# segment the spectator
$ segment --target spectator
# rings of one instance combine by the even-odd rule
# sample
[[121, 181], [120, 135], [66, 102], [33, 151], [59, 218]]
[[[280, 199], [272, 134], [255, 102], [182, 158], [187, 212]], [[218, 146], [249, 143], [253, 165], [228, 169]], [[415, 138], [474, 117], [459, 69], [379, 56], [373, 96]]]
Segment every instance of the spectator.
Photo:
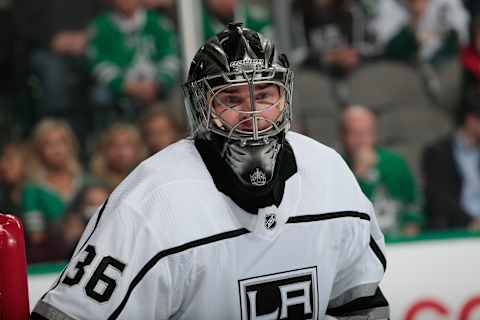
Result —
[[463, 67], [464, 77], [464, 91], [466, 92], [480, 88], [480, 20], [480, 15], [472, 18], [472, 22], [470, 26], [470, 43], [462, 49], [461, 59]]
[[95, 91], [94, 99], [98, 105], [109, 106], [116, 105], [120, 106], [131, 115], [135, 115], [138, 107], [149, 105], [159, 98], [164, 98], [169, 94], [177, 79], [179, 64], [177, 54], [175, 32], [169, 19], [165, 16], [143, 8], [142, 0], [112, 0], [112, 6], [110, 11], [96, 18], [91, 27], [88, 48], [88, 57], [91, 71], [100, 86]]
[[71, 116], [70, 110], [74, 106], [83, 107], [82, 86], [86, 87], [87, 75], [85, 63], [85, 53], [87, 38], [87, 25], [99, 12], [102, 8], [101, 4], [102, 0], [89, 0], [75, 1], [53, 0], [40, 1], [24, 0], [16, 0], [15, 4], [16, 8], [16, 21], [19, 34], [22, 39], [27, 42], [31, 50], [31, 64], [34, 72], [39, 78], [42, 91], [43, 102], [38, 111], [39, 116]]
[[384, 55], [388, 58], [408, 62], [427, 62], [434, 65], [437, 65], [445, 60], [455, 57], [459, 50], [461, 44], [468, 40], [468, 15], [460, 0], [406, 0], [407, 13], [403, 25], [386, 46]]
[[395, 1], [385, 0], [377, 2], [368, 1], [336, 0], [323, 0], [319, 1], [309, 0], [302, 0], [297, 5], [302, 13], [308, 51], [306, 63], [309, 66], [314, 66], [334, 76], [344, 76], [359, 65], [362, 60], [379, 55], [382, 45], [391, 35], [401, 22], [401, 9]]
[[12, 214], [17, 216], [21, 216], [21, 193], [25, 180], [25, 159], [25, 147], [19, 142], [14, 140], [5, 143], [1, 148], [0, 153], [0, 212]]
[[249, 3], [245, 1], [229, 0], [204, 0], [203, 21], [203, 29], [204, 39], [206, 40], [212, 37], [216, 34], [224, 29], [229, 22], [233, 22], [234, 20], [243, 22], [244, 26], [261, 33], [268, 38], [272, 38], [272, 22], [267, 10], [262, 6]]
[[115, 123], [103, 133], [99, 140], [97, 147], [91, 161], [91, 171], [94, 176], [102, 181], [106, 182], [112, 188], [116, 187], [130, 172], [130, 171], [144, 159], [146, 154], [140, 134], [136, 127], [130, 124]]
[[459, 111], [458, 126], [456, 130], [447, 136], [426, 147], [424, 151], [422, 165], [425, 186], [427, 221], [427, 227], [434, 230], [444, 230], [462, 228], [468, 228], [480, 230], [480, 108], [480, 94], [477, 89], [468, 93], [462, 107]]
[[22, 196], [22, 210], [29, 241], [31, 245], [30, 262], [53, 259], [54, 250], [50, 249], [51, 241], [51, 232], [56, 224], [60, 221], [64, 213], [65, 207], [84, 183], [85, 179], [78, 157], [78, 145], [74, 133], [64, 121], [45, 118], [34, 129], [32, 136], [31, 156], [28, 165], [28, 180], [23, 189]]
[[179, 124], [172, 115], [158, 107], [153, 107], [143, 114], [140, 120], [140, 128], [144, 142], [146, 146], [148, 154], [152, 155], [163, 149], [181, 138], [181, 128]]
[[412, 174], [406, 162], [397, 154], [392, 151], [376, 146], [377, 138], [375, 118], [374, 114], [365, 107], [357, 106], [351, 106], [346, 108], [341, 117], [340, 133], [346, 160], [354, 173], [364, 193], [373, 203], [379, 224], [384, 233], [390, 235], [416, 235], [420, 230], [422, 217], [417, 206], [419, 197]]
[[91, 182], [84, 186], [77, 194], [67, 209], [61, 224], [61, 230], [59, 230], [62, 234], [63, 253], [62, 255], [63, 259], [69, 259], [89, 220], [95, 213], [98, 208], [106, 199], [111, 191], [111, 190], [106, 184], [98, 182]]

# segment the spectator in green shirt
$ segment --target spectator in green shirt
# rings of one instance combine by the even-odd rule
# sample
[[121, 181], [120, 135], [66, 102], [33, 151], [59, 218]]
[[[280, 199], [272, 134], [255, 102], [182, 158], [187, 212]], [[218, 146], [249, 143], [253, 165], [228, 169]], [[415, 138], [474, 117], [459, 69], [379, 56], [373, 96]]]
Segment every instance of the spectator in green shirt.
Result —
[[460, 0], [406, 0], [405, 5], [404, 21], [402, 25], [393, 36], [387, 44], [384, 51], [386, 58], [408, 62], [425, 62], [437, 65], [449, 59], [456, 58], [462, 44], [465, 44], [468, 39], [468, 26], [469, 18], [467, 13]]
[[413, 176], [405, 160], [395, 152], [377, 146], [377, 138], [375, 118], [374, 114], [365, 107], [357, 106], [350, 106], [344, 110], [341, 119], [340, 134], [346, 160], [356, 177], [363, 192], [372, 201], [380, 227], [386, 235], [415, 235], [420, 231], [422, 216], [418, 208], [419, 196]]
[[144, 106], [149, 105], [158, 99], [166, 97], [174, 86], [178, 77], [179, 63], [177, 55], [176, 39], [173, 25], [167, 17], [143, 8], [142, 0], [112, 0], [112, 8], [104, 14], [97, 17], [90, 27], [87, 56], [88, 56], [91, 72], [104, 90], [98, 90], [94, 96], [97, 104], [111, 105], [114, 100], [118, 105], [119, 98], [128, 98], [131, 106]]

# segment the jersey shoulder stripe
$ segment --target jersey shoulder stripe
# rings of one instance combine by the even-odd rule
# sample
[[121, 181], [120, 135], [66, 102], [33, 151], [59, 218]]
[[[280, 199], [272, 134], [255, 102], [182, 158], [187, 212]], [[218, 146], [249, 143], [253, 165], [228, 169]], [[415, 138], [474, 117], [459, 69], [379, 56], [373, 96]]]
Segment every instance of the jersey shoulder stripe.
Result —
[[91, 232], [88, 236], [87, 238], [82, 245], [79, 250], [77, 250], [78, 252], [82, 251], [82, 250], [88, 242], [95, 231], [102, 217], [104, 211], [107, 205], [109, 198], [107, 198], [104, 202], [100, 210], [98, 215], [94, 226]]
[[318, 221], [325, 220], [340, 218], [350, 217], [357, 218], [364, 220], [370, 221], [370, 217], [368, 214], [359, 212], [349, 211], [345, 211], [341, 212], [337, 212], [318, 214], [293, 216], [289, 217], [286, 223], [301, 223]]

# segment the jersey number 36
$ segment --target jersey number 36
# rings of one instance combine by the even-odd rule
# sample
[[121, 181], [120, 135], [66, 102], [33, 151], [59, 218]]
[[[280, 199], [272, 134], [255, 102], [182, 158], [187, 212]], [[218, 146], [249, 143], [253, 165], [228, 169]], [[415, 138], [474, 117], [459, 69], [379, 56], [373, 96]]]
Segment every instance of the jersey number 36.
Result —
[[[108, 301], [111, 297], [117, 285], [116, 280], [108, 276], [105, 272], [109, 266], [122, 273], [126, 265], [111, 256], [107, 256], [102, 259], [86, 284], [84, 289], [87, 296], [98, 302], [102, 303]], [[76, 273], [72, 274], [68, 273], [67, 276], [63, 279], [62, 283], [71, 286], [79, 284], [85, 274], [85, 268], [91, 264], [96, 256], [95, 246], [89, 245], [83, 250], [86, 255], [83, 260], [78, 261], [74, 268]], [[100, 281], [103, 283], [101, 292], [100, 293], [97, 287]]]

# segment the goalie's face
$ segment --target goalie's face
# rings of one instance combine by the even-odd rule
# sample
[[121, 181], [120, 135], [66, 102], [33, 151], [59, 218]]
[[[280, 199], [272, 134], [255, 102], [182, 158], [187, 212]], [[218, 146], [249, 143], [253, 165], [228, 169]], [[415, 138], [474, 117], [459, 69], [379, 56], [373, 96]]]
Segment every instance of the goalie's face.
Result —
[[224, 86], [215, 90], [210, 100], [210, 104], [213, 109], [213, 119], [216, 126], [225, 131], [229, 135], [235, 134], [246, 135], [256, 135], [267, 132], [276, 127], [281, 120], [283, 111], [285, 109], [284, 90], [280, 85], [273, 83], [260, 83], [252, 85], [246, 84]]

